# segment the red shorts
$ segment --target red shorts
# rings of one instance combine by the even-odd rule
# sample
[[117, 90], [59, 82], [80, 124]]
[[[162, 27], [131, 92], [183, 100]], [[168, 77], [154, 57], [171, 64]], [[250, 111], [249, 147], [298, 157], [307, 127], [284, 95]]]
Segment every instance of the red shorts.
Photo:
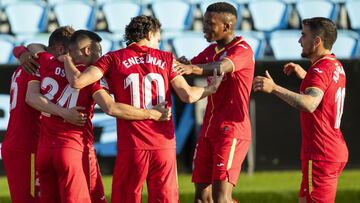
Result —
[[[38, 148], [38, 157], [37, 161], [39, 170], [39, 174], [41, 185], [40, 189], [41, 193], [41, 202], [51, 203], [54, 202], [65, 202], [69, 203], [76, 202], [91, 202], [91, 199], [94, 199], [94, 202], [106, 202], [104, 194], [104, 191], [98, 166], [96, 160], [95, 151], [83, 152], [70, 148]], [[92, 192], [90, 197], [90, 191]]]
[[239, 140], [235, 138], [213, 137], [205, 137], [201, 136], [198, 141], [195, 151], [193, 161], [193, 170], [192, 181], [195, 183], [205, 183], [210, 184], [216, 180], [226, 180], [232, 184], [236, 185], [241, 169], [242, 162], [243, 162], [248, 151], [250, 145], [250, 141], [246, 140]]
[[39, 202], [39, 182], [35, 168], [35, 153], [9, 150], [1, 149], [3, 165], [5, 170], [8, 183], [10, 191], [11, 199], [12, 203], [24, 203], [22, 202], [30, 203]]
[[112, 202], [121, 203], [141, 203], [141, 198], [142, 188], [145, 181], [147, 182], [148, 194], [148, 203], [174, 203], [179, 202], [178, 195], [177, 173], [176, 164], [176, 149], [164, 149], [162, 150], [129, 150], [119, 151], [117, 155], [113, 177], [112, 190]]
[[342, 172], [346, 164], [347, 163], [341, 162], [328, 162], [322, 161], [302, 160], [302, 179], [301, 186], [299, 194], [299, 197], [306, 197], [306, 202], [327, 203], [331, 203], [335, 202], [336, 193], [338, 178]]
[[[84, 174], [89, 177], [87, 178], [90, 192], [91, 200], [92, 203], [107, 203], [104, 190], [104, 186], [103, 186], [101, 174], [98, 162], [96, 156], [96, 150], [92, 148], [89, 152], [89, 163], [88, 161], [89, 168], [84, 171], [88, 171], [89, 172]], [[85, 165], [84, 168], [86, 169]]]

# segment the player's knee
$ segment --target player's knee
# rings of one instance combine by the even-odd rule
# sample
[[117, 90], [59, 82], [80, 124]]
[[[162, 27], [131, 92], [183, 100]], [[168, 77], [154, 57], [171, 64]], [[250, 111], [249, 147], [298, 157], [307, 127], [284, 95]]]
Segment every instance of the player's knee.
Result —
[[224, 192], [214, 192], [213, 195], [213, 199], [214, 203], [232, 203], [232, 199], [231, 195], [228, 194]]
[[212, 198], [210, 193], [205, 191], [196, 191], [195, 194], [195, 201], [193, 202], [198, 203], [210, 203], [212, 202]]

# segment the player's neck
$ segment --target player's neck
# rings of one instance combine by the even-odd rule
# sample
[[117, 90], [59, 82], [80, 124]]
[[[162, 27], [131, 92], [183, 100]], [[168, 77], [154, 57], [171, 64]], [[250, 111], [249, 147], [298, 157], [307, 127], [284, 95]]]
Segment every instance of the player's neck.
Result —
[[313, 64], [320, 59], [329, 54], [331, 54], [330, 50], [326, 49], [322, 49], [324, 50], [320, 50], [316, 52], [315, 51], [313, 55], [310, 59], [312, 65]]
[[217, 47], [219, 50], [223, 48], [227, 45], [235, 40], [236, 36], [233, 34], [225, 36], [223, 39], [217, 41]]

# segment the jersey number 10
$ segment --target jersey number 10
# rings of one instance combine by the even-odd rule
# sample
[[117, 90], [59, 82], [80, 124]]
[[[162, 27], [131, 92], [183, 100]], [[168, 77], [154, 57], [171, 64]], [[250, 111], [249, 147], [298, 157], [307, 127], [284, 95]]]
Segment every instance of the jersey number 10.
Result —
[[[141, 104], [142, 102], [142, 107], [146, 109], [150, 109], [153, 108], [152, 99], [152, 83], [154, 82], [156, 85], [156, 92], [157, 104], [165, 101], [165, 91], [164, 80], [162, 76], [160, 74], [156, 73], [150, 73], [144, 76], [142, 82], [141, 87], [140, 85], [139, 74], [137, 73], [131, 73], [125, 80], [124, 89], [130, 87], [130, 90], [132, 106], [139, 108], [141, 108]], [[140, 89], [142, 86], [143, 99], [144, 100], [140, 101]]]

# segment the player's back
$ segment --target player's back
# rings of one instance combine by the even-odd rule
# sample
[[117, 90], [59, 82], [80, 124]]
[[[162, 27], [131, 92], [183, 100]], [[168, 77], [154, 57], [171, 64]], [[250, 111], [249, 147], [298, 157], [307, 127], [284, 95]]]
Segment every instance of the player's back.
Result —
[[[110, 91], [114, 93], [115, 101], [128, 104], [138, 108], [149, 109], [161, 102], [168, 101], [168, 107], [171, 107], [171, 92], [170, 81], [176, 77], [176, 73], [172, 71], [172, 65], [174, 58], [171, 53], [158, 50], [135, 44], [131, 44], [127, 48], [118, 50], [107, 54], [98, 60], [95, 66], [102, 70], [109, 86]], [[151, 120], [137, 121], [128, 121], [117, 119], [118, 131], [118, 149], [148, 149], [171, 148], [175, 148], [175, 140], [174, 129], [172, 120], [161, 122], [156, 122]]]
[[347, 161], [348, 155], [347, 148], [340, 128], [341, 118], [342, 117], [345, 94], [346, 75], [341, 63], [336, 59], [334, 55], [327, 55], [312, 65], [312, 66], [308, 71], [301, 85], [300, 91], [303, 92], [309, 87], [315, 87], [321, 89], [324, 93], [322, 100], [315, 111], [312, 113], [301, 112], [301, 119], [303, 142], [304, 147], [308, 148], [306, 153], [316, 156], [314, 159], [319, 159], [329, 161]]
[[2, 149], [29, 151], [33, 152], [37, 150], [38, 139], [40, 131], [40, 112], [29, 106], [25, 101], [28, 83], [30, 80], [30, 75], [28, 74], [19, 66], [14, 72], [12, 76], [11, 82], [10, 97], [10, 116], [8, 126], [5, 137], [2, 144]]
[[[67, 123], [60, 117], [43, 113], [41, 134], [39, 147], [69, 147], [81, 150], [85, 147], [93, 145], [93, 129], [91, 119], [93, 115], [94, 101], [92, 97], [93, 93], [101, 88], [96, 83], [83, 88], [81, 90], [72, 88], [67, 81], [64, 68], [64, 64], [47, 52], [43, 52], [39, 54], [41, 90], [41, 93], [51, 101], [56, 104], [66, 108], [71, 108], [76, 106], [80, 106], [86, 108], [80, 112], [87, 114], [87, 121], [84, 126], [78, 126]], [[81, 72], [85, 69], [85, 66], [78, 66]]]

